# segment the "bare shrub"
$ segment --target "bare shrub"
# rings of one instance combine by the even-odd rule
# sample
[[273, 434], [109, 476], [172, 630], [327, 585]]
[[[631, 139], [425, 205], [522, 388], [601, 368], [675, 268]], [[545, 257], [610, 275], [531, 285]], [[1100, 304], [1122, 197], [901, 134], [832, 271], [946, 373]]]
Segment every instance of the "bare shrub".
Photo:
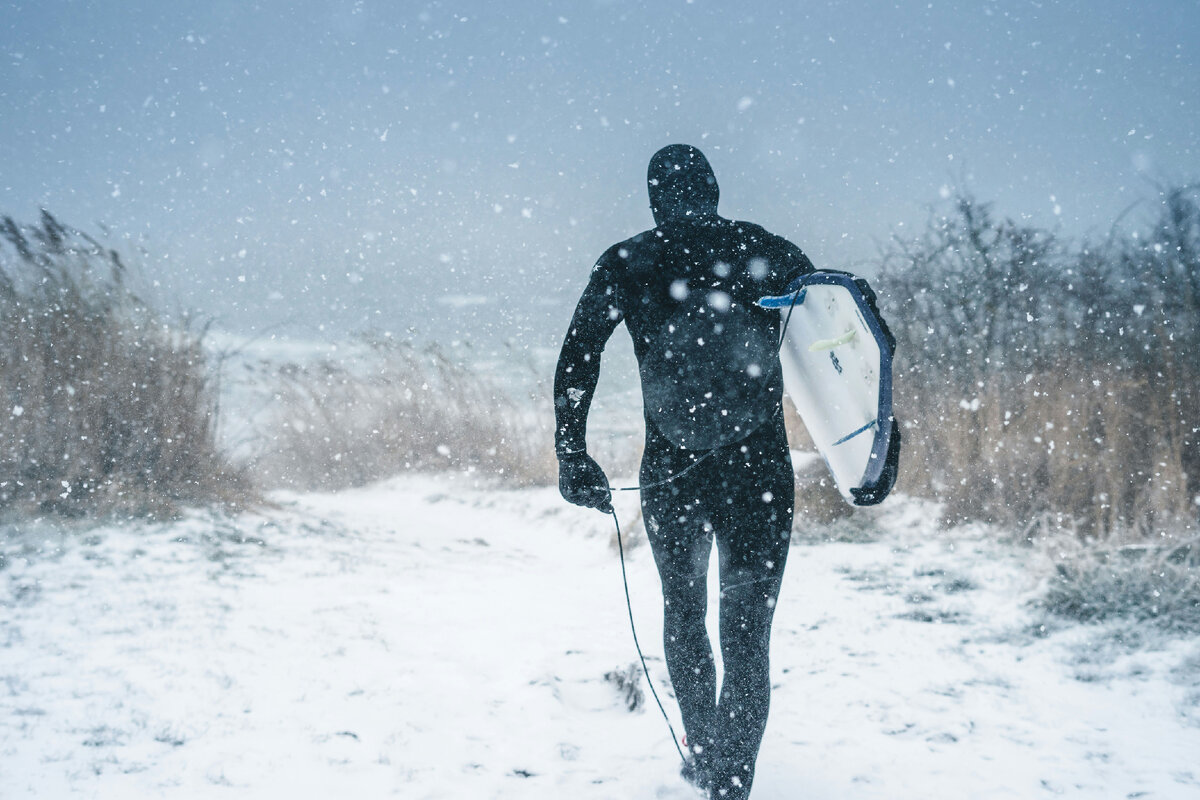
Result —
[[644, 705], [644, 694], [640, 685], [642, 678], [642, 668], [635, 662], [624, 668], [616, 668], [604, 674], [605, 681], [612, 684], [626, 709], [631, 712], [638, 712]]
[[305, 366], [290, 363], [275, 370], [277, 412], [268, 427], [268, 445], [255, 461], [255, 468], [270, 485], [330, 489], [357, 486], [407, 471], [475, 470], [506, 485], [544, 485], [557, 479], [547, 410], [523, 409], [502, 390], [451, 359], [437, 346], [421, 348], [384, 336], [365, 340], [366, 356], [340, 363], [327, 359]]
[[1196, 529], [1200, 486], [1200, 395], [1200, 214], [1193, 190], [1163, 190], [1159, 214], [1147, 232], [1070, 252], [1050, 234], [994, 218], [989, 208], [968, 196], [957, 197], [954, 214], [935, 219], [917, 241], [898, 243], [884, 262], [879, 294], [898, 341], [895, 403], [906, 430], [901, 489], [944, 501], [948, 520], [980, 519], [1012, 526], [1032, 536], [1064, 528], [1090, 540], [1129, 535], [1145, 537]]
[[22, 227], [6, 216], [0, 223], [0, 370], [0, 510], [77, 516], [91, 513], [164, 515], [174, 513], [181, 505], [246, 501], [252, 496], [242, 474], [230, 466], [216, 446], [217, 399], [200, 329], [166, 319], [142, 301], [129, 284], [130, 274], [118, 254], [44, 212], [39, 225]]
[[1160, 541], [1128, 544], [1117, 547], [1066, 548], [1055, 555], [1054, 574], [1039, 602], [1044, 609], [1057, 615], [1084, 622], [1102, 622], [1107, 620], [1128, 618], [1149, 622], [1177, 632], [1200, 632], [1200, 538], [1173, 540], [1168, 537]]

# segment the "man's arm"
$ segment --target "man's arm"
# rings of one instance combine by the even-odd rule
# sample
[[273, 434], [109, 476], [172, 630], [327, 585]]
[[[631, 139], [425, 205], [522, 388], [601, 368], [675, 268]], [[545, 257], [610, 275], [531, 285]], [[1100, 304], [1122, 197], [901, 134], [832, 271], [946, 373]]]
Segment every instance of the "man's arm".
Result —
[[817, 271], [811, 261], [798, 246], [787, 240], [781, 238], [781, 263], [775, 268], [781, 279], [781, 293], [785, 291], [794, 279], [802, 275]]
[[605, 511], [611, 511], [611, 494], [603, 470], [586, 452], [587, 417], [599, 376], [600, 358], [606, 342], [623, 317], [618, 301], [615, 278], [606, 253], [593, 269], [589, 282], [578, 303], [560, 353], [554, 382], [555, 427], [555, 448], [560, 467], [559, 484], [563, 497], [572, 503]]
[[578, 303], [560, 353], [554, 381], [554, 401], [556, 421], [555, 449], [558, 456], [585, 451], [587, 416], [599, 376], [601, 354], [612, 333], [623, 317], [618, 303], [612, 271], [603, 257], [592, 270], [591, 278]]

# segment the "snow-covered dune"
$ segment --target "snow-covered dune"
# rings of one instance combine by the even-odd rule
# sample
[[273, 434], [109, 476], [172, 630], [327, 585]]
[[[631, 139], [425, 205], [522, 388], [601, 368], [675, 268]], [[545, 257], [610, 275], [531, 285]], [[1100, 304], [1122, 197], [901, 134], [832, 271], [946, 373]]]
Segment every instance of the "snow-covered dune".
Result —
[[[338, 495], [278, 496], [279, 508], [233, 520], [202, 515], [173, 525], [105, 528], [64, 538], [44, 527], [9, 531], [0, 578], [0, 797], [113, 797], [692, 798], [677, 776], [677, 756], [652, 702], [632, 714], [606, 673], [635, 661], [608, 518], [564, 505], [553, 490], [507, 492], [473, 489], [468, 477], [409, 477]], [[1197, 643], [1166, 639], [1141, 650], [1097, 649], [1096, 629], [1072, 626], [1041, 632], [1024, 603], [1036, 588], [1026, 552], [996, 545], [969, 531], [933, 533], [928, 507], [900, 498], [879, 511], [874, 542], [799, 544], [792, 549], [775, 627], [773, 705], [754, 796], [760, 800], [884, 798], [1200, 797], [1200, 733], [1185, 664], [1200, 672]], [[673, 716], [659, 642], [658, 587], [648, 547], [629, 550], [634, 611], [652, 672]], [[621, 519], [634, 521], [636, 496], [618, 497]]]

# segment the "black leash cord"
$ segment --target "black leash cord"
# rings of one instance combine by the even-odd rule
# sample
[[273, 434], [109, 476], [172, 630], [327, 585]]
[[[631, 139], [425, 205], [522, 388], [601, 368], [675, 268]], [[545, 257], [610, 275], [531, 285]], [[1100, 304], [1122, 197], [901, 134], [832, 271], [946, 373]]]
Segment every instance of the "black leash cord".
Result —
[[643, 484], [627, 487], [597, 487], [600, 488], [607, 488], [610, 492], [615, 491], [641, 491], [642, 489], [651, 488], [667, 484], [682, 476], [708, 458], [720, 448], [714, 448], [698, 458], [677, 473], [670, 475], [666, 478], [649, 484]]
[[785, 339], [786, 331], [795, 307], [805, 291], [807, 281], [802, 280], [801, 285], [793, 292], [791, 303], [789, 304], [788, 313], [785, 318], [781, 330], [777, 349], [781, 350]]
[[[612, 516], [616, 530], [623, 582], [632, 636], [649, 689], [657, 704], [670, 732], [673, 743], [682, 761], [686, 765], [687, 759], [683, 752], [677, 735], [663, 704], [654, 687], [643, 652], [638, 639], [633, 613], [622, 543], [622, 536], [617, 515], [611, 504], [608, 513]], [[714, 448], [706, 453], [678, 472], [654, 483], [625, 487], [596, 487], [607, 488], [610, 492], [619, 491], [638, 491], [667, 484], [682, 476], [708, 458], [720, 448]], [[793, 292], [792, 300], [780, 332], [779, 348], [781, 349], [792, 312], [805, 288], [804, 282]]]
[[687, 760], [680, 746], [679, 740], [662, 702], [657, 693], [649, 673], [647, 664], [638, 639], [635, 626], [623, 551], [622, 538], [618, 519], [614, 509], [609, 510], [616, 526], [618, 547], [619, 549], [622, 575], [630, 623], [634, 641], [649, 689], [657, 704], [670, 732], [673, 744], [677, 750], [682, 761], [686, 764]]

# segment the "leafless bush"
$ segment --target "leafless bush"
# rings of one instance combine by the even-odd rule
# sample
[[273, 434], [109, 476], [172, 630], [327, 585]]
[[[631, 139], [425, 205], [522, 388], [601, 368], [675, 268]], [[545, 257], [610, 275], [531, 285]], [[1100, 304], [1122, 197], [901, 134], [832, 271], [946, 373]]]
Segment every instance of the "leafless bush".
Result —
[[141, 300], [129, 284], [130, 276], [118, 254], [44, 212], [39, 225], [22, 227], [6, 216], [0, 223], [0, 410], [0, 510], [81, 516], [88, 513], [169, 515], [182, 504], [248, 501], [250, 492], [240, 473], [230, 467], [216, 446], [217, 400], [200, 330], [165, 319]]
[[624, 668], [617, 668], [605, 673], [604, 679], [614, 686], [625, 708], [631, 712], [638, 712], [644, 705], [644, 694], [640, 685], [642, 678], [642, 668], [635, 662]]
[[918, 241], [899, 243], [887, 257], [879, 283], [886, 313], [900, 342], [896, 367], [896, 404], [906, 430], [902, 489], [944, 501], [949, 519], [984, 519], [1035, 534], [1066, 528], [1090, 540], [1196, 530], [1200, 488], [1200, 250], [1200, 212], [1193, 190], [1163, 190], [1159, 214], [1148, 230], [1071, 252], [1048, 233], [994, 218], [989, 208], [969, 197], [958, 197], [954, 214], [935, 219]]
[[1114, 547], [1072, 548], [1069, 544], [1054, 556], [1054, 574], [1039, 602], [1048, 612], [1084, 622], [1099, 622], [1118, 618], [1145, 621], [1179, 632], [1200, 632], [1200, 538], [1181, 540], [1164, 537], [1158, 541], [1133, 543]]
[[546, 410], [521, 407], [502, 390], [453, 361], [437, 346], [421, 348], [386, 337], [367, 340], [367, 356], [346, 362], [327, 360], [305, 366], [290, 364], [277, 369], [276, 415], [268, 427], [268, 443], [254, 466], [269, 484], [302, 488], [339, 488], [355, 486], [407, 471], [475, 470], [508, 485], [551, 484], [557, 477]]

